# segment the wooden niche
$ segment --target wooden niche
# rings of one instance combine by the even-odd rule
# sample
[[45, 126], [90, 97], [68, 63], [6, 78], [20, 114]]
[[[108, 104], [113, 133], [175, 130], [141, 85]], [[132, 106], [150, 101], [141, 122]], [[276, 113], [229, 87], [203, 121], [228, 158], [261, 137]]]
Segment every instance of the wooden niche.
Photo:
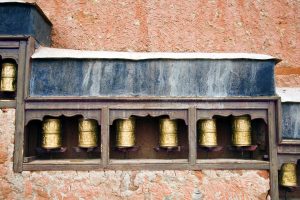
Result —
[[[100, 149], [101, 141], [100, 133], [101, 127], [96, 119], [91, 119], [97, 123], [97, 146], [88, 148], [83, 148], [79, 146], [79, 129], [78, 125], [80, 120], [85, 116], [78, 114], [70, 116], [63, 116], [65, 115], [55, 116], [47, 115], [43, 116], [42, 120], [38, 119], [33, 119], [29, 121], [25, 127], [24, 138], [24, 163], [28, 162], [40, 160], [52, 161], [61, 160], [67, 161], [69, 160], [78, 161], [86, 159], [100, 159], [101, 157]], [[43, 130], [42, 126], [43, 122], [48, 119], [58, 119], [61, 124], [61, 146], [57, 148], [44, 148], [42, 144], [43, 136]]]
[[204, 120], [206, 119], [199, 119], [197, 125], [197, 159], [199, 160], [210, 159], [214, 160], [218, 159], [239, 160], [259, 160], [264, 161], [268, 160], [268, 151], [269, 153], [268, 144], [268, 127], [264, 119], [259, 118], [257, 119], [252, 119], [250, 115], [242, 115], [248, 117], [251, 121], [251, 143], [248, 145], [235, 145], [232, 138], [233, 136], [233, 122], [234, 118], [239, 116], [231, 115], [227, 116], [215, 115], [211, 118], [215, 121], [216, 128], [217, 142], [214, 146], [209, 146], [201, 145], [199, 141], [202, 133], [199, 129], [200, 121]]
[[[161, 113], [141, 115], [132, 115], [131, 116], [129, 112], [126, 117], [121, 117], [116, 114], [112, 120], [110, 127], [110, 158], [112, 163], [119, 162], [116, 160], [132, 160], [137, 159], [141, 162], [151, 162], [151, 160], [158, 163], [163, 162], [167, 162], [175, 159], [179, 162], [183, 162], [188, 160], [189, 153], [188, 136], [188, 126], [185, 120], [172, 116]], [[134, 130], [135, 142], [132, 147], [119, 147], [117, 144], [118, 131], [117, 125], [119, 121], [124, 119], [133, 119], [135, 122], [135, 132]], [[167, 147], [163, 147], [160, 144], [160, 121], [163, 119], [170, 119], [172, 124], [173, 123], [177, 125], [177, 145]]]
[[300, 196], [300, 159], [299, 159], [296, 161], [290, 162], [296, 164], [296, 175], [297, 185], [292, 187], [282, 186], [281, 183], [281, 168], [278, 172], [279, 182], [279, 193], [280, 199], [298, 199]]
[[17, 79], [18, 65], [15, 59], [9, 58], [3, 58], [3, 60], [1, 54], [0, 57], [0, 100], [15, 100], [17, 91]]

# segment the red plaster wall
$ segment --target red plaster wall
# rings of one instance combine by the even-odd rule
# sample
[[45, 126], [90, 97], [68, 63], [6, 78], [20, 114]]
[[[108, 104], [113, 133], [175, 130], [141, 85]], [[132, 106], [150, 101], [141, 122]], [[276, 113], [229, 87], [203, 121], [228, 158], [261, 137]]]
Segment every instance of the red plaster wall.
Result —
[[[173, 0], [45, 0], [28, 0], [38, 4], [53, 23], [53, 47], [96, 50], [134, 51], [217, 52], [251, 52], [269, 54], [283, 59], [276, 69], [278, 86], [300, 86], [299, 33], [300, 20], [299, 11], [300, 5], [299, 0]], [[12, 109], [7, 112], [0, 111], [0, 199], [90, 199], [96, 196], [103, 199], [161, 199], [165, 198], [182, 199], [266, 199], [269, 188], [269, 178], [267, 171], [243, 170], [165, 171], [152, 172], [148, 171], [135, 171], [63, 172], [34, 172], [12, 173], [12, 160], [15, 123], [14, 119], [15, 111]]]
[[[286, 85], [291, 86], [300, 86], [300, 82], [292, 76], [281, 76], [280, 68], [284, 67], [289, 74], [294, 74], [294, 68], [300, 67], [300, 50], [299, 46], [300, 32], [300, 4], [298, 0], [172, 0], [56, 0], [29, 0], [38, 4], [53, 23], [53, 47], [96, 50], [137, 51], [157, 51], [192, 52], [196, 51], [207, 52], [251, 52], [269, 54], [282, 59], [276, 71], [278, 86]], [[300, 76], [299, 69], [295, 76]]]

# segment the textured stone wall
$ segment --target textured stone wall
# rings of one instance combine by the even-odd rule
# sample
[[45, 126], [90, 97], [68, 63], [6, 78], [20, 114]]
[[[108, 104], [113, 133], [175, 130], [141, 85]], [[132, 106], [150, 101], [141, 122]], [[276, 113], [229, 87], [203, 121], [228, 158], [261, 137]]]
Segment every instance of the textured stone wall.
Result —
[[[300, 60], [299, 42], [300, 34], [299, 30], [300, 18], [299, 14], [300, 5], [299, 0], [228, 0], [224, 1], [218, 0], [207, 0], [203, 1], [189, 0], [111, 0], [27, 0], [38, 4], [53, 23], [53, 47], [58, 47], [78, 49], [132, 51], [168, 51], [183, 52], [190, 51], [213, 52], [253, 52], [273, 55], [284, 60], [278, 66], [293, 68], [300, 67]], [[281, 75], [280, 70], [277, 75]]]
[[93, 171], [83, 172], [71, 171], [31, 172], [13, 173], [12, 168], [13, 164], [12, 160], [15, 124], [15, 109], [0, 110], [0, 199], [102, 199], [106, 200], [121, 199], [137, 200], [142, 199], [152, 200], [161, 199], [176, 199], [180, 200], [185, 199], [189, 200], [193, 199], [197, 200], [202, 199], [236, 199], [240, 200], [251, 199], [265, 199], [268, 197], [269, 183], [269, 175], [267, 171], [261, 170], [214, 170], [192, 171], [175, 171], [171, 170], [163, 171]]

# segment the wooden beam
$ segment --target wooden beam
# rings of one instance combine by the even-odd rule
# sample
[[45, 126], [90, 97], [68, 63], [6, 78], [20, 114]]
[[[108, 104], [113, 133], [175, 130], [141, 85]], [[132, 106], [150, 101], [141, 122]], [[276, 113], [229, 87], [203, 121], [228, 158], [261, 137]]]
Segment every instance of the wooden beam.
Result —
[[277, 153], [277, 149], [276, 138], [277, 134], [276, 127], [276, 117], [275, 115], [276, 111], [275, 107], [274, 102], [270, 101], [268, 111], [268, 129], [269, 149], [270, 169], [270, 191], [271, 199], [279, 199], [278, 179], [278, 168], [277, 163], [278, 165]]
[[27, 58], [27, 54], [26, 49], [27, 42], [25, 41], [20, 41], [19, 58], [18, 72], [17, 89], [16, 104], [15, 135], [14, 156], [14, 167], [13, 165], [14, 172], [21, 172], [22, 170], [23, 159], [23, 155], [24, 149], [23, 151], [24, 137], [24, 88], [24, 82], [25, 68], [29, 66], [29, 58]]
[[193, 108], [189, 108], [188, 117], [188, 121], [189, 121], [188, 125], [189, 141], [189, 162], [191, 165], [195, 165], [196, 164], [197, 154], [197, 130], [196, 125], [197, 127], [196, 116], [196, 109], [194, 106]]

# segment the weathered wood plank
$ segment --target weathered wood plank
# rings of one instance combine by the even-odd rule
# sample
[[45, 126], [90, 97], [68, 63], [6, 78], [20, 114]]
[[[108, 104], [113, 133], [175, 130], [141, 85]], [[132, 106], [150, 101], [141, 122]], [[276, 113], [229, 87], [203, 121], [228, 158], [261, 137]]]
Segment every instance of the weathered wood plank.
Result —
[[40, 165], [25, 163], [23, 165], [23, 170], [26, 171], [75, 171], [73, 170], [80, 171], [84, 171], [99, 170], [103, 170], [103, 168], [98, 164], [87, 164], [83, 165], [73, 164], [66, 164], [56, 165], [50, 164]]
[[[29, 65], [25, 68], [25, 72], [24, 87], [24, 98], [25, 100], [28, 96], [29, 92], [29, 85], [30, 75], [31, 65]], [[28, 39], [27, 52], [27, 59], [31, 59], [30, 58], [34, 52], [35, 50], [35, 43], [36, 43], [34, 38], [33, 37], [29, 37]]]
[[101, 109], [101, 157], [103, 165], [103, 167], [106, 167], [108, 165], [109, 161], [109, 146], [110, 142], [109, 129], [109, 115], [110, 115], [108, 107]]
[[14, 156], [14, 166], [13, 168], [15, 172], [21, 172], [22, 170], [23, 157], [24, 131], [24, 117], [25, 119], [24, 112], [24, 80], [25, 68], [29, 66], [29, 59], [27, 59], [26, 45], [26, 41], [20, 41], [19, 59], [18, 72], [17, 88], [16, 105], [16, 114], [15, 135]]
[[[166, 101], [163, 99], [160, 101], [140, 101], [137, 97], [137, 99], [124, 100], [120, 101], [108, 100], [80, 101], [76, 100], [72, 101], [48, 101], [47, 99], [36, 101], [30, 101], [26, 100], [25, 109], [43, 109], [47, 110], [54, 109], [72, 109], [80, 107], [82, 109], [91, 109], [100, 108], [108, 106], [112, 109], [126, 109], [124, 110], [133, 109], [141, 109], [139, 110], [148, 109], [187, 109], [190, 107], [197, 107], [197, 109], [210, 110], [210, 109], [217, 110], [263, 110], [268, 108], [269, 101], [250, 102], [236, 101], [229, 102], [220, 100], [220, 102], [209, 101], [203, 102], [201, 98], [199, 98], [199, 101], [188, 101], [184, 99], [177, 99], [177, 101]], [[237, 108], [237, 104], [240, 106]], [[44, 102], [48, 102], [47, 104]]]
[[90, 96], [92, 97], [85, 97], [75, 96], [69, 97], [53, 96], [49, 96], [47, 97], [31, 97], [26, 100], [29, 101], [42, 101], [46, 100], [51, 101], [57, 101], [61, 102], [66, 101], [112, 101], [110, 102], [117, 101], [140, 101], [157, 101], [161, 102], [168, 101], [166, 102], [173, 101], [178, 101], [185, 102], [183, 101], [194, 102], [218, 102], [216, 103], [223, 102], [243, 102], [247, 103], [265, 101], [276, 100], [281, 98], [277, 96], [264, 96], [242, 97], [231, 97], [233, 96], [225, 97], [172, 97], [155, 97], [151, 96], [133, 97], [96, 97]]
[[82, 109], [54, 109], [52, 110], [26, 110], [25, 122], [25, 126], [29, 121], [34, 120], [42, 120], [44, 116], [48, 115], [58, 117], [63, 115], [69, 117], [77, 115], [81, 115], [86, 118], [90, 119], [94, 119], [98, 121], [99, 125], [101, 121], [100, 117], [102, 116], [98, 113], [100, 112], [99, 109], [88, 110]]
[[16, 100], [0, 100], [0, 108], [15, 108], [16, 106]]
[[123, 159], [125, 160], [117, 159], [110, 159], [109, 163], [110, 165], [119, 164], [125, 164], [123, 165], [132, 164], [156, 164], [154, 163], [161, 164], [187, 164], [188, 162], [188, 160], [186, 159]]
[[270, 169], [270, 194], [272, 199], [277, 199], [279, 198], [278, 181], [278, 170], [277, 163], [278, 165], [277, 154], [276, 137], [277, 135], [276, 124], [276, 118], [275, 114], [276, 112], [274, 103], [275, 104], [277, 102], [272, 102], [270, 101], [268, 112], [268, 128], [269, 149]]
[[110, 112], [110, 120], [109, 122], [111, 126], [113, 122], [113, 121], [117, 119], [127, 119], [131, 116], [133, 115], [143, 117], [145, 117], [149, 115], [152, 117], [156, 117], [164, 115], [168, 115], [170, 118], [171, 119], [183, 119], [185, 122], [185, 124], [188, 124], [188, 112], [187, 110], [171, 109], [162, 109], [158, 108], [154, 109], [146, 109], [148, 108], [140, 109], [130, 109], [126, 108], [128, 109], [111, 109]]
[[197, 156], [197, 136], [196, 119], [196, 108], [194, 107], [192, 108], [190, 108], [189, 111], [188, 119], [189, 123], [188, 129], [189, 135], [189, 162], [191, 165], [195, 165]]

